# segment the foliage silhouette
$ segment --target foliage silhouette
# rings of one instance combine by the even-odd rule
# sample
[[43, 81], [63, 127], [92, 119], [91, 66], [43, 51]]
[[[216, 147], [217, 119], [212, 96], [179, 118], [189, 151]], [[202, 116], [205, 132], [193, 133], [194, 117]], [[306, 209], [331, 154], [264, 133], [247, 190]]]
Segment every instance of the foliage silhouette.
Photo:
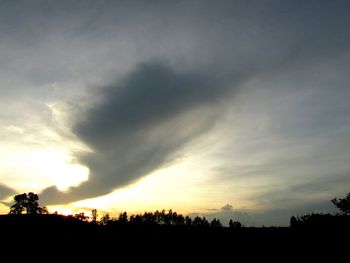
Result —
[[232, 221], [232, 219], [230, 219], [229, 223], [229, 227], [232, 228], [241, 228], [242, 226], [242, 224], [238, 221]]
[[[163, 210], [161, 211], [149, 212], [128, 216], [127, 212], [120, 213], [118, 219], [111, 219], [108, 213], [102, 216], [99, 222], [97, 220], [98, 214], [96, 209], [93, 209], [91, 213], [91, 218], [90, 222], [94, 224], [98, 224], [103, 226], [107, 225], [136, 226], [165, 226], [169, 227], [204, 228], [223, 228], [222, 224], [219, 219], [215, 218], [210, 222], [204, 217], [197, 216], [193, 218], [179, 214], [171, 209], [167, 211]], [[292, 228], [304, 226], [303, 227], [319, 226], [342, 225], [342, 226], [349, 225], [350, 211], [350, 193], [348, 193], [345, 198], [335, 198], [330, 200], [340, 209], [341, 213], [337, 215], [325, 214], [314, 214], [314, 213], [290, 218], [290, 225]], [[47, 208], [39, 206], [39, 199], [38, 195], [31, 192], [14, 196], [14, 202], [10, 209], [9, 214], [16, 215], [20, 215], [24, 212], [31, 215], [44, 214], [49, 214]], [[80, 221], [85, 222], [89, 222], [89, 216], [87, 216], [82, 212], [74, 215], [74, 217]], [[233, 221], [232, 218], [229, 222], [229, 227], [235, 229], [245, 227], [238, 221]]]
[[[43, 214], [44, 208], [39, 209], [38, 200], [33, 194], [29, 202], [29, 194], [23, 194], [15, 197], [15, 202], [11, 208], [11, 215], [0, 215], [0, 229], [3, 240], [10, 244], [19, 244], [18, 236], [29, 236], [31, 244], [55, 244], [57, 248], [65, 245], [74, 248], [78, 245], [84, 246], [84, 251], [94, 252], [99, 245], [103, 251], [109, 251], [105, 248], [111, 245], [111, 254], [117, 247], [120, 252], [127, 248], [137, 249], [142, 248], [154, 250], [154, 252], [161, 250], [173, 249], [197, 253], [207, 253], [211, 251], [230, 251], [233, 247], [237, 252], [245, 248], [250, 252], [259, 249], [269, 251], [293, 247], [296, 251], [302, 244], [307, 248], [311, 244], [331, 246], [326, 240], [335, 240], [338, 235], [348, 235], [350, 231], [350, 216], [342, 214], [333, 215], [327, 214], [312, 214], [292, 217], [290, 227], [246, 227], [239, 222], [231, 219], [228, 227], [222, 225], [219, 219], [215, 218], [209, 222], [205, 217], [195, 216], [197, 217], [184, 216], [172, 210], [164, 210], [128, 216], [127, 212], [121, 212], [117, 218], [111, 218], [108, 213], [99, 217], [96, 209], [92, 210], [90, 219], [83, 213], [67, 216], [60, 215], [56, 212], [52, 214]], [[30, 215], [22, 215], [24, 211], [29, 211]], [[29, 203], [33, 209], [27, 209]], [[93, 240], [93, 242], [85, 242], [85, 240]]]
[[[211, 251], [217, 252], [222, 251], [230, 251], [234, 248], [237, 251], [247, 250], [248, 254], [257, 249], [261, 251], [283, 251], [284, 248], [308, 252], [310, 246], [325, 247], [321, 251], [337, 246], [333, 251], [339, 251], [339, 242], [333, 242], [340, 236], [347, 237], [350, 233], [350, 216], [346, 210], [349, 199], [349, 194], [343, 199], [333, 199], [332, 201], [342, 212], [338, 214], [310, 214], [290, 217], [290, 227], [246, 227], [238, 221], [230, 220], [229, 227], [224, 227], [219, 219], [215, 218], [210, 222], [204, 217], [197, 216], [193, 218], [179, 214], [171, 209], [152, 212], [147, 212], [130, 216], [125, 212], [120, 213], [117, 218], [111, 218], [108, 213], [98, 218], [97, 209], [92, 209], [90, 218], [83, 213], [67, 216], [60, 215], [56, 212], [49, 215], [47, 208], [39, 206], [39, 196], [33, 193], [24, 194], [14, 196], [14, 204], [10, 207], [10, 215], [0, 215], [0, 233], [4, 242], [17, 245], [23, 242], [27, 244], [38, 244], [42, 247], [48, 244], [53, 247], [62, 247], [63, 244], [74, 249], [78, 246], [84, 246], [83, 251], [88, 251], [94, 253], [99, 250], [105, 252], [110, 245], [113, 253], [117, 247], [119, 251], [143, 248], [148, 251], [153, 249], [155, 253], [159, 251], [170, 251], [175, 248], [188, 253], [201, 253], [205, 254]], [[19, 241], [21, 236], [27, 236], [31, 241]], [[93, 242], [84, 242], [91, 239]], [[300, 250], [301, 246], [307, 249]]]
[[338, 198], [340, 199], [335, 198], [330, 201], [340, 210], [342, 214], [346, 215], [350, 215], [350, 191], [346, 196], [345, 198]]
[[80, 212], [82, 213], [78, 213], [74, 215], [74, 217], [82, 221], [87, 221], [89, 218], [90, 217], [86, 216], [84, 212]]
[[298, 223], [298, 222], [297, 218], [294, 216], [293, 215], [290, 219], [290, 226], [292, 227], [296, 227]]
[[97, 209], [93, 209], [91, 213], [91, 222], [93, 223], [97, 223], [97, 219], [98, 215], [97, 213]]
[[10, 207], [10, 211], [9, 214], [19, 215], [26, 211], [27, 214], [35, 215], [36, 214], [47, 214], [48, 212], [47, 208], [45, 207], [40, 207], [38, 202], [39, 198], [38, 195], [31, 192], [27, 194], [25, 193], [17, 195], [14, 198], [14, 204]]
[[337, 214], [337, 215], [317, 213], [310, 213], [312, 214], [308, 214], [295, 217], [292, 217], [290, 221], [290, 227], [294, 228], [315, 229], [350, 229], [350, 216], [348, 215], [343, 215]]
[[108, 213], [104, 215], [103, 215], [100, 221], [99, 222], [100, 225], [107, 225], [110, 219], [110, 217]]
[[126, 224], [128, 221], [128, 217], [127, 212], [122, 212], [124, 213], [120, 213], [118, 220], [119, 223], [122, 224]]
[[298, 228], [311, 229], [315, 228], [320, 229], [350, 229], [350, 193], [348, 193], [346, 197], [339, 199], [335, 198], [330, 201], [342, 212], [337, 214], [330, 214], [314, 213], [298, 216], [297, 217], [293, 216], [290, 219], [290, 228]]
[[211, 222], [210, 225], [210, 226], [214, 228], [218, 228], [222, 227], [222, 225], [219, 219], [214, 218]]

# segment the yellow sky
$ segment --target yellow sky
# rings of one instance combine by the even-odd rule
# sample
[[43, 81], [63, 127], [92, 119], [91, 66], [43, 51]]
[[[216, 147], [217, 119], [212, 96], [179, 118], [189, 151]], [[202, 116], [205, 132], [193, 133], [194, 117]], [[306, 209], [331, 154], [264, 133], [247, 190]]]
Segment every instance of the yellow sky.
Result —
[[[232, 204], [235, 208], [243, 211], [260, 209], [251, 197], [258, 189], [274, 186], [267, 177], [260, 179], [248, 177], [235, 176], [234, 171], [239, 172], [240, 168], [259, 164], [261, 157], [257, 160], [252, 156], [245, 156], [238, 145], [229, 150], [231, 157], [230, 164], [233, 174], [229, 174], [234, 179], [221, 176], [230, 172], [220, 170], [220, 166], [224, 166], [221, 150], [247, 131], [237, 127], [233, 129], [227, 123], [229, 118], [235, 118], [228, 115], [227, 119], [216, 125], [209, 134], [197, 138], [178, 152], [177, 157], [172, 162], [145, 176], [131, 184], [117, 189], [113, 192], [107, 195], [79, 201], [69, 204], [62, 204], [48, 207], [51, 212], [57, 211], [66, 214], [82, 211], [88, 211], [95, 208], [102, 212], [108, 212], [115, 215], [122, 211], [133, 213], [166, 209], [172, 209], [181, 213], [204, 212], [210, 209], [218, 209], [227, 204]], [[69, 191], [69, 187], [78, 185], [89, 178], [89, 169], [78, 163], [74, 156], [76, 152], [91, 151], [75, 138], [64, 136], [46, 127], [41, 123], [37, 123], [41, 131], [46, 129], [46, 132], [30, 132], [24, 127], [5, 127], [8, 134], [16, 143], [3, 142], [0, 151], [0, 180], [19, 193], [32, 191], [39, 194], [45, 188], [55, 186], [62, 191]], [[56, 107], [52, 113], [54, 117], [62, 116], [61, 111]], [[7, 212], [7, 207], [0, 207], [1, 211]], [[52, 105], [48, 108], [52, 110]]]
[[156, 171], [133, 184], [117, 190], [105, 196], [75, 202], [67, 206], [49, 206], [50, 211], [57, 211], [65, 213], [78, 210], [90, 211], [95, 208], [102, 212], [108, 212], [113, 215], [117, 215], [119, 212], [126, 211], [130, 213], [140, 213], [146, 211], [152, 211], [166, 209], [172, 209], [181, 213], [185, 214], [193, 212], [203, 212], [210, 208], [219, 208], [224, 205], [223, 200], [228, 202], [235, 201], [236, 207], [241, 208], [250, 207], [253, 205], [250, 201], [238, 200], [237, 195], [239, 191], [235, 193], [224, 191], [224, 186], [217, 185], [217, 188], [211, 184], [211, 175], [206, 173], [201, 169], [205, 165], [198, 162], [195, 163], [190, 160], [183, 160], [175, 164], [165, 168]]
[[[199, 139], [190, 146], [192, 150], [191, 155], [185, 149], [178, 159], [133, 183], [104, 196], [83, 200], [69, 204], [64, 204], [48, 207], [51, 212], [57, 211], [64, 214], [75, 213], [81, 211], [88, 211], [95, 208], [102, 212], [108, 212], [112, 214], [117, 214], [122, 211], [127, 211], [131, 213], [136, 213], [166, 209], [171, 209], [183, 213], [200, 212], [205, 211], [209, 208], [219, 208], [228, 203], [234, 202], [236, 208], [254, 207], [253, 203], [244, 200], [244, 193], [239, 189], [233, 192], [228, 190], [228, 186], [215, 181], [215, 173], [211, 172], [213, 168], [208, 156], [221, 144], [214, 132], [211, 137], [206, 139], [205, 144]], [[67, 191], [72, 186], [76, 186], [88, 179], [89, 169], [76, 162], [67, 143], [66, 148], [52, 144], [48, 147], [40, 146], [32, 147], [24, 145], [13, 145], [3, 148], [0, 152], [1, 161], [0, 166], [1, 173], [0, 178], [9, 187], [15, 189], [18, 193], [32, 191], [38, 193], [40, 199], [40, 191], [52, 185], [56, 185], [60, 191]], [[7, 207], [1, 206], [0, 211], [4, 213], [9, 212]]]

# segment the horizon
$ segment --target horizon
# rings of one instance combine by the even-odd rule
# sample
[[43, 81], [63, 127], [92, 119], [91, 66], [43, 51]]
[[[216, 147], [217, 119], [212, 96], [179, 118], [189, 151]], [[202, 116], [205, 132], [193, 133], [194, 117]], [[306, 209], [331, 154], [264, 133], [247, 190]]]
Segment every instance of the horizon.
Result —
[[18, 193], [33, 192], [38, 194], [42, 205], [62, 214], [94, 209], [105, 213], [116, 214], [125, 211], [136, 214], [151, 211], [172, 210], [182, 214], [219, 218], [224, 224], [229, 217], [246, 225], [287, 226], [291, 216], [309, 213], [332, 213], [336, 211], [330, 200], [348, 194], [350, 182], [350, 35], [349, 0], [271, 1], [208, 1], [204, 0], [162, 1], [40, 1], [5, 1], [0, 2], [0, 58], [0, 213], [7, 213], [13, 196]]
[[[105, 226], [109, 224], [123, 226], [130, 225], [148, 227], [152, 226], [183, 227], [190, 228], [199, 226], [204, 227], [218, 228], [227, 227], [234, 229], [241, 228], [266, 228], [264, 227], [277, 228], [286, 227], [295, 229], [319, 227], [336, 227], [336, 221], [340, 224], [338, 227], [346, 227], [349, 210], [350, 192], [343, 198], [334, 198], [331, 201], [338, 211], [333, 213], [314, 212], [289, 216], [289, 225], [269, 225], [261, 224], [261, 222], [252, 220], [252, 215], [244, 214], [238, 215], [233, 213], [232, 206], [228, 205], [221, 208], [221, 212], [225, 211], [230, 213], [222, 214], [218, 216], [217, 210], [208, 212], [204, 214], [199, 213], [185, 214], [178, 213], [171, 209], [167, 210], [145, 211], [142, 213], [131, 213], [127, 211], [120, 211], [116, 214], [110, 214], [110, 212], [102, 212], [92, 208], [82, 208], [76, 211], [68, 210], [59, 212], [57, 211], [53, 212], [48, 210], [46, 206], [40, 206], [39, 197], [37, 194], [31, 192], [15, 195], [11, 204], [8, 214], [0, 214], [2, 217], [34, 216], [39, 224], [38, 218], [46, 215], [73, 218], [79, 221], [89, 223]], [[19, 222], [18, 220], [14, 220], [13, 223]], [[170, 215], [171, 221], [167, 221]], [[27, 221], [27, 223], [34, 222], [36, 221]], [[241, 223], [242, 218], [245, 224]]]

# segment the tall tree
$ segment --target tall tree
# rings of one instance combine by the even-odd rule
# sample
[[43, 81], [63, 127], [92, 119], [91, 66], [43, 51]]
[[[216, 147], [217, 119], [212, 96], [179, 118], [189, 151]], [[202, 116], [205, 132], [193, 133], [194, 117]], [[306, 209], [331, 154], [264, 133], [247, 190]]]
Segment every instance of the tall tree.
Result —
[[22, 214], [25, 210], [27, 214], [44, 214], [48, 213], [47, 208], [45, 207], [41, 208], [39, 205], [38, 201], [39, 199], [38, 195], [31, 192], [27, 193], [20, 194], [15, 196], [14, 199], [14, 204], [10, 207], [10, 211], [9, 214]]
[[14, 215], [22, 214], [25, 209], [26, 209], [27, 205], [27, 194], [25, 193], [17, 195], [14, 198], [14, 204], [10, 207], [10, 211], [9, 214], [16, 214]]
[[126, 224], [128, 221], [128, 217], [127, 212], [124, 212], [119, 214], [118, 222], [121, 224]]
[[97, 209], [93, 209], [91, 213], [92, 214], [91, 217], [91, 222], [93, 223], [97, 223], [97, 217], [98, 217], [97, 213]]
[[27, 214], [38, 214], [40, 213], [40, 209], [38, 201], [39, 199], [38, 195], [31, 192], [29, 192], [27, 196], [27, 204], [26, 211], [27, 209]]

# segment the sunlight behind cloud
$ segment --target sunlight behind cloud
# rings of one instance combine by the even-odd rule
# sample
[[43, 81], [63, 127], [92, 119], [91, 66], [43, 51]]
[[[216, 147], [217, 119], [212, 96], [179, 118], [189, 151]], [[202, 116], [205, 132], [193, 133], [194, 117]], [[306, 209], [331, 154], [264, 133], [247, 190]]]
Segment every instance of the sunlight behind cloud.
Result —
[[8, 186], [19, 191], [38, 191], [50, 185], [56, 185], [62, 192], [71, 186], [75, 186], [88, 179], [89, 169], [75, 162], [73, 157], [61, 150], [50, 148], [23, 148], [19, 150], [17, 149], [9, 149], [0, 153], [1, 160], [0, 167], [3, 172], [1, 175], [1, 181], [5, 183]]
[[[217, 175], [212, 163], [213, 152], [220, 148], [222, 143], [217, 137], [213, 135], [211, 140], [205, 137], [200, 139], [193, 145], [189, 146], [191, 153], [184, 149], [184, 155], [179, 154], [180, 157], [175, 161], [159, 169], [145, 177], [126, 187], [116, 190], [110, 194], [103, 196], [84, 200], [72, 203], [66, 206], [72, 209], [86, 211], [86, 208], [95, 208], [99, 211], [108, 212], [113, 216], [117, 216], [119, 212], [126, 211], [129, 213], [142, 213], [146, 211], [165, 210], [172, 209], [180, 213], [187, 214], [194, 211], [199, 212], [207, 211], [208, 208], [215, 208], [222, 207], [225, 202], [234, 203], [237, 208], [253, 207], [255, 205], [245, 200], [245, 196], [241, 189], [236, 189], [236, 191], [227, 191], [227, 184], [218, 183], [215, 179]], [[214, 132], [219, 136], [219, 131]]]
[[[287, 215], [302, 213], [306, 207], [327, 207], [319, 204], [348, 193], [350, 182], [350, 66], [350, 15], [350, 1], [248, 1], [241, 0], [229, 1], [139, 1], [137, 5], [126, 1], [67, 1], [1, 1], [0, 88], [0, 198], [5, 203], [17, 193], [34, 192], [40, 196], [40, 205], [60, 205], [60, 211], [89, 211], [93, 207], [102, 212], [118, 213], [125, 210], [131, 213], [170, 208], [180, 213], [202, 213], [219, 210], [228, 203], [238, 211], [266, 212], [282, 208], [285, 218], [277, 224], [288, 225]], [[274, 213], [269, 212], [270, 222], [275, 224]]]
[[88, 179], [89, 172], [88, 168], [77, 163], [74, 163], [74, 158], [61, 152], [49, 149], [39, 152], [37, 158], [42, 160], [42, 166], [39, 168], [45, 173], [51, 174], [54, 179], [56, 185], [59, 190], [63, 191], [67, 190], [71, 186], [77, 186], [82, 182]]

